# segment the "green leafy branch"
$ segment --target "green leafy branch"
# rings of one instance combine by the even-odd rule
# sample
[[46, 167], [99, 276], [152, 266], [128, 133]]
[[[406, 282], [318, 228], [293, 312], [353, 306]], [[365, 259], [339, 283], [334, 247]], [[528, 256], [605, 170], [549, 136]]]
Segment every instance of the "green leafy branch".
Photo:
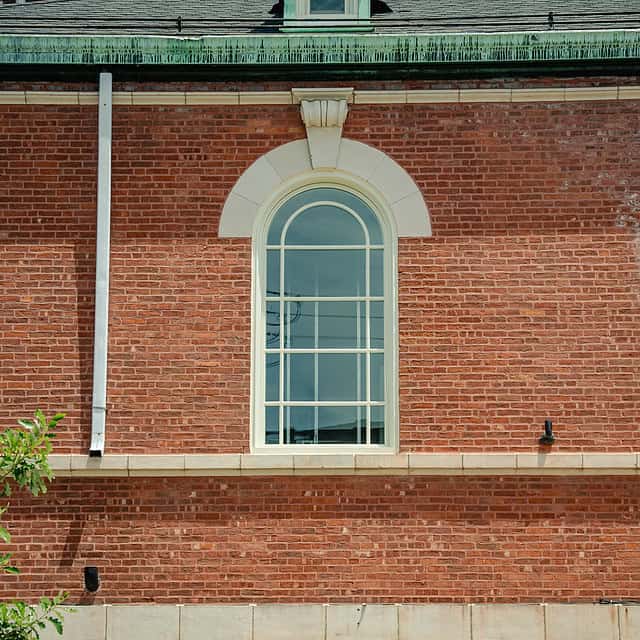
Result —
[[[64, 418], [64, 414], [58, 413], [49, 420], [39, 408], [31, 420], [25, 419], [17, 421], [21, 428], [4, 430], [0, 435], [0, 497], [10, 498], [13, 485], [28, 490], [34, 497], [47, 492], [47, 483], [54, 477], [48, 462], [48, 457], [52, 450], [52, 442], [58, 422]], [[62, 614], [71, 611], [61, 606], [68, 596], [66, 592], [52, 598], [42, 597], [37, 607], [19, 601], [11, 603], [0, 603], [0, 640], [37, 640], [40, 636], [40, 632], [49, 623], [62, 635]], [[19, 570], [11, 564], [11, 553], [0, 553], [0, 572], [18, 574]], [[11, 536], [7, 529], [0, 526], [0, 542], [10, 543]], [[0, 517], [7, 511], [8, 506], [2, 506], [0, 510]]]
[[0, 640], [30, 640], [34, 638], [39, 638], [39, 632], [46, 628], [48, 622], [56, 629], [58, 634], [62, 635], [63, 630], [62, 613], [72, 611], [61, 606], [68, 596], [66, 592], [52, 598], [41, 597], [38, 607], [19, 602], [8, 604], [0, 603]]
[[[0, 434], [0, 497], [10, 497], [12, 490], [12, 482], [21, 488], [25, 488], [34, 496], [47, 492], [46, 482], [52, 479], [53, 475], [47, 460], [52, 448], [51, 440], [55, 437], [55, 429], [59, 421], [65, 417], [61, 412], [48, 420], [42, 411], [37, 409], [32, 420], [22, 419], [17, 422], [23, 429], [9, 429]], [[0, 554], [0, 570], [10, 573], [18, 573], [18, 569], [10, 565], [11, 554]], [[11, 539], [9, 532], [0, 526], [0, 540], [8, 544]], [[0, 516], [6, 512], [7, 507], [0, 507]]]

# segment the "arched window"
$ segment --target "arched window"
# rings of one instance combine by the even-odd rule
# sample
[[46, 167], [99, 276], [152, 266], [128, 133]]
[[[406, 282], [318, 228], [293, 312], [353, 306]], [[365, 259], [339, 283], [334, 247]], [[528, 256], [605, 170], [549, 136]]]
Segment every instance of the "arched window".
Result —
[[331, 186], [314, 186], [297, 192], [281, 202], [267, 219], [260, 238], [256, 238], [255, 327], [254, 449], [299, 448], [306, 450], [315, 445], [320, 450], [351, 450], [395, 447], [395, 331], [393, 326], [395, 311], [395, 263], [391, 229], [388, 223], [364, 197], [346, 188]]

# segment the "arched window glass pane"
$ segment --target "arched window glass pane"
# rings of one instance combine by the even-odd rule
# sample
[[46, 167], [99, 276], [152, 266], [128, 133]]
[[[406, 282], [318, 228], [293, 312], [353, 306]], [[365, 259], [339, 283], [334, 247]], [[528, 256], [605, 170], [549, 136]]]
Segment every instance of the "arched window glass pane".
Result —
[[[355, 213], [361, 220], [368, 231], [370, 244], [379, 245], [383, 243], [380, 225], [376, 215], [366, 203], [356, 196], [348, 192], [339, 189], [324, 187], [320, 187], [307, 190], [294, 196], [283, 203], [270, 224], [267, 241], [269, 245], [279, 245], [281, 241], [282, 231], [292, 215], [307, 206], [320, 202], [334, 202]], [[333, 242], [337, 244], [355, 244], [337, 237]], [[317, 215], [319, 207], [313, 207], [316, 211], [316, 217], [319, 221], [321, 217]], [[320, 244], [312, 241], [305, 241], [304, 244]], [[287, 238], [289, 245], [294, 243]], [[306, 237], [313, 236], [313, 232]], [[321, 233], [320, 229], [315, 230]]]
[[357, 445], [386, 444], [384, 419], [386, 402], [384, 288], [385, 253], [381, 225], [374, 211], [361, 198], [340, 189], [321, 187], [298, 193], [283, 203], [271, 221], [266, 250], [266, 281], [264, 285], [265, 378], [264, 399], [265, 444], [292, 445], [315, 445], [346, 444]]
[[313, 206], [298, 214], [291, 222], [286, 231], [285, 244], [290, 245], [363, 245], [367, 242], [363, 224], [353, 215], [348, 211], [340, 208], [334, 204]]

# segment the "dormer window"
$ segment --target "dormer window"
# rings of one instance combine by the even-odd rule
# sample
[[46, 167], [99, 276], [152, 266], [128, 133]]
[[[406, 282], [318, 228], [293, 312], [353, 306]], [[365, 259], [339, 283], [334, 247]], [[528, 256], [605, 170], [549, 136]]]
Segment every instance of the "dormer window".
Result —
[[284, 0], [284, 31], [355, 31], [370, 30], [371, 0]]

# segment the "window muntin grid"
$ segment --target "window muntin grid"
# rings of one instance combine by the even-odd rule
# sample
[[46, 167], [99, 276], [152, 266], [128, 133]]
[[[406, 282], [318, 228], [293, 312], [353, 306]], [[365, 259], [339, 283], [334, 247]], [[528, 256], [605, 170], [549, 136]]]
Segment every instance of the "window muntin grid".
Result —
[[385, 423], [385, 394], [384, 247], [380, 222], [369, 206], [352, 193], [335, 188], [321, 187], [307, 190], [291, 198], [281, 206], [269, 226], [266, 250], [267, 275], [263, 297], [265, 313], [264, 424], [266, 445], [382, 445], [386, 444]]

